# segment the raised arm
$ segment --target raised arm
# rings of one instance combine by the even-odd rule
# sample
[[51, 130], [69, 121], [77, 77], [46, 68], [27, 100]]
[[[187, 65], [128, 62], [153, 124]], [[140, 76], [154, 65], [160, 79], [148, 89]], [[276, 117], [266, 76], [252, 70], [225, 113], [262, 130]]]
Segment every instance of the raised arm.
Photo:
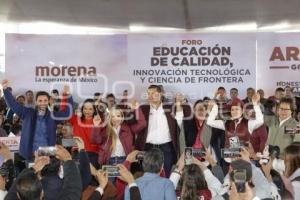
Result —
[[7, 104], [9, 108], [11, 108], [13, 112], [17, 114], [21, 119], [24, 119], [26, 114], [27, 113], [28, 113], [29, 108], [27, 108], [18, 103], [14, 97], [13, 96], [11, 92], [7, 89], [8, 87], [8, 80], [3, 80], [2, 83], [3, 90], [4, 96], [6, 103]]
[[131, 124], [130, 123], [130, 128], [134, 134], [138, 133], [145, 128], [146, 128], [147, 124], [146, 119], [145, 121], [145, 117], [142, 111], [139, 107], [139, 105], [137, 101], [133, 100], [131, 104], [131, 109], [133, 110], [135, 119], [136, 119], [136, 122]]
[[184, 99], [185, 101], [183, 94], [179, 93], [177, 93], [175, 99], [175, 105], [176, 111], [175, 116], [176, 122], [177, 120], [178, 127], [182, 128], [182, 126], [184, 115], [184, 107], [183, 109]]
[[67, 119], [71, 117], [73, 113], [73, 99], [71, 95], [69, 90], [70, 90], [68, 86], [64, 86], [63, 94], [62, 103], [60, 107], [61, 109], [58, 111], [54, 111], [53, 114], [54, 117], [59, 119], [60, 120]]
[[63, 185], [61, 193], [58, 199], [63, 200], [80, 200], [82, 193], [82, 185], [80, 173], [78, 168], [75, 162], [73, 161], [71, 156], [67, 150], [60, 146], [56, 146], [57, 150], [56, 152], [56, 156], [59, 160], [63, 161], [64, 177]]
[[264, 121], [264, 117], [261, 110], [259, 105], [260, 97], [258, 93], [252, 97], [252, 100], [255, 113], [255, 119], [252, 119], [248, 121], [248, 129], [251, 134], [252, 134], [253, 131], [263, 125]]
[[82, 138], [78, 137], [74, 137], [76, 143], [79, 150], [79, 167], [82, 183], [82, 187], [83, 191], [85, 190], [90, 183], [92, 179], [92, 177], [90, 163], [88, 156], [85, 150], [84, 142], [83, 142]]
[[217, 104], [213, 101], [209, 101], [209, 106], [212, 106], [212, 110], [211, 110], [207, 119], [207, 125], [209, 125], [210, 126], [218, 129], [225, 130], [225, 128], [224, 121], [220, 120], [216, 120], [216, 118], [218, 114], [218, 108]]

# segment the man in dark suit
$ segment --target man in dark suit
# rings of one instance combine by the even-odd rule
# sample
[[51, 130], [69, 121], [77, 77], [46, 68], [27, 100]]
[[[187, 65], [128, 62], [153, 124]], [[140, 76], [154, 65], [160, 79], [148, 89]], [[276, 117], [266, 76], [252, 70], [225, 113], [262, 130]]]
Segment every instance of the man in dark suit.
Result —
[[255, 93], [255, 92], [254, 88], [250, 87], [248, 88], [247, 89], [247, 97], [246, 98], [242, 100], [244, 104], [252, 103], [252, 98]]
[[135, 143], [137, 150], [149, 150], [153, 148], [159, 148], [163, 152], [164, 156], [164, 169], [167, 177], [169, 177], [171, 171], [172, 165], [176, 162], [177, 158], [178, 148], [178, 142], [177, 140], [179, 131], [180, 131], [176, 120], [174, 115], [172, 115], [172, 104], [164, 104], [162, 101], [163, 97], [162, 88], [156, 85], [152, 85], [148, 87], [148, 103], [150, 104], [141, 105], [141, 109], [146, 119], [147, 123], [147, 127], [137, 134], [137, 138]]

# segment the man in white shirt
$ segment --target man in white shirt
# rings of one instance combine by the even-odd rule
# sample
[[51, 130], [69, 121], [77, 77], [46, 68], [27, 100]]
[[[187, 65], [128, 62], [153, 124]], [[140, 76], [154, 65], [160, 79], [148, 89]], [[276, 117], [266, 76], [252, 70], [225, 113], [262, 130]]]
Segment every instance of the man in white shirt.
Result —
[[143, 105], [140, 107], [146, 119], [147, 123], [147, 127], [138, 133], [135, 146], [139, 150], [149, 150], [153, 148], [159, 148], [163, 152], [164, 156], [164, 169], [167, 177], [169, 177], [171, 171], [172, 165], [176, 162], [177, 158], [178, 148], [178, 143], [177, 139], [179, 131], [180, 131], [177, 122], [175, 118], [172, 114], [172, 104], [163, 104], [162, 99], [163, 95], [161, 87], [156, 85], [152, 85], [148, 87], [148, 100], [149, 104]]

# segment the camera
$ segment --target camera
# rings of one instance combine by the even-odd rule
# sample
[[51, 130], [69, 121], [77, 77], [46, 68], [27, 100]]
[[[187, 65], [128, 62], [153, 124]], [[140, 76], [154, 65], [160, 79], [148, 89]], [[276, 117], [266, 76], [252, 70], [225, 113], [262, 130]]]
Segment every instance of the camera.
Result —
[[136, 158], [138, 161], [142, 161], [144, 159], [145, 153], [144, 151], [141, 151], [137, 153]]
[[278, 160], [280, 156], [280, 147], [278, 146], [269, 145], [269, 156], [273, 159], [277, 158]]
[[39, 147], [37, 151], [38, 156], [55, 156], [56, 154], [56, 147], [54, 146], [49, 146], [45, 147]]
[[106, 172], [109, 178], [110, 177], [116, 177], [120, 176], [119, 169], [117, 166], [109, 165], [103, 165], [102, 168], [102, 170]]

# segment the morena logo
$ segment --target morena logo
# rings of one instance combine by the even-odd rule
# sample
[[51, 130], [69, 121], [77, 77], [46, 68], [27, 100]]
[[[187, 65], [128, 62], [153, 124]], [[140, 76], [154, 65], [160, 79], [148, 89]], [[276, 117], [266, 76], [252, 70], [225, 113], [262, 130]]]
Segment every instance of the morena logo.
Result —
[[35, 69], [35, 75], [38, 76], [52, 76], [56, 77], [61, 76], [96, 76], [97, 72], [96, 73], [96, 68], [93, 66], [88, 67], [82, 66], [76, 66], [78, 67], [72, 66], [60, 66], [62, 67], [56, 66], [36, 66]]

